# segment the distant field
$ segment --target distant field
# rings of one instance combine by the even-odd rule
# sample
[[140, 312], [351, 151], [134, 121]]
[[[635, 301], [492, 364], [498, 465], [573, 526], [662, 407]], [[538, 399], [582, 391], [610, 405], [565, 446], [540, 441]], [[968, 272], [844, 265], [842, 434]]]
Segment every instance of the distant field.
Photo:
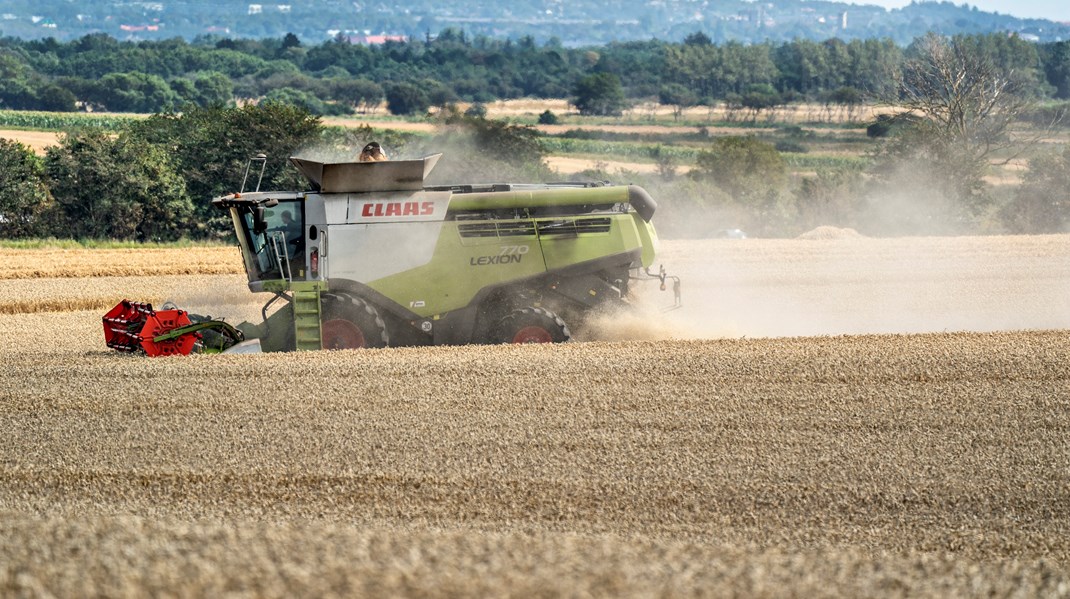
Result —
[[[719, 109], [694, 108], [685, 111], [679, 121], [674, 118], [670, 107], [648, 104], [636, 106], [618, 118], [579, 117], [565, 100], [511, 100], [487, 104], [488, 117], [508, 120], [532, 126], [549, 135], [559, 135], [570, 130], [584, 130], [633, 135], [661, 136], [665, 140], [652, 143], [628, 142], [613, 144], [583, 144], [581, 140], [557, 143], [551, 148], [547, 163], [564, 177], [599, 165], [612, 173], [620, 170], [649, 173], [656, 169], [648, 148], [657, 143], [669, 149], [683, 145], [673, 139], [688, 135], [694, 136], [705, 128], [713, 135], [747, 135], [773, 132], [785, 123], [824, 121], [828, 120], [819, 107], [802, 105], [764, 115], [755, 123], [726, 120], [727, 114]], [[27, 113], [7, 111], [0, 114], [0, 137], [21, 141], [42, 155], [46, 147], [56, 144], [60, 131], [75, 124], [96, 123], [110, 127], [131, 118], [139, 118], [144, 115], [102, 115]], [[383, 106], [368, 114], [345, 117], [324, 117], [323, 122], [328, 126], [355, 127], [366, 125], [373, 128], [425, 133], [434, 132], [440, 125], [432, 120], [392, 117]], [[846, 151], [852, 155], [858, 155], [858, 148], [844, 146], [842, 141], [830, 140], [828, 131], [818, 131], [819, 136], [811, 141], [821, 147], [816, 156]], [[549, 109], [563, 119], [560, 125], [536, 125], [538, 115]], [[865, 136], [861, 129], [839, 129], [840, 119], [832, 119], [833, 131], [837, 136]], [[695, 143], [690, 143], [680, 168], [680, 172], [686, 172], [693, 161]]]
[[[864, 128], [858, 125], [886, 109], [879, 106], [871, 106], [851, 112], [829, 112], [821, 105], [795, 105], [763, 113], [756, 120], [733, 115], [720, 108], [695, 107], [686, 110], [676, 120], [671, 107], [648, 103], [635, 106], [619, 117], [580, 117], [565, 100], [536, 100], [526, 99], [487, 103], [488, 116], [534, 127], [550, 136], [576, 130], [622, 135], [652, 137], [653, 141], [628, 140], [605, 142], [572, 139], [550, 138], [546, 142], [549, 147], [548, 165], [564, 177], [599, 167], [610, 173], [621, 171], [651, 174], [658, 169], [649, 151], [656, 145], [677, 156], [677, 172], [682, 174], [690, 170], [697, 152], [707, 146], [706, 136], [757, 135], [772, 141], [787, 139], [780, 133], [786, 125], [801, 125], [806, 136], [799, 141], [808, 150], [806, 154], [787, 154], [790, 168], [799, 175], [812, 175], [817, 167], [835, 168], [849, 162], [858, 162], [869, 147]], [[110, 128], [144, 115], [38, 113], [0, 111], [0, 137], [20, 141], [42, 155], [48, 146], [56, 144], [60, 131], [72, 126], [90, 124]], [[322, 118], [325, 125], [352, 128], [360, 126], [430, 134], [441, 125], [432, 120], [391, 116], [384, 106], [367, 114]], [[995, 163], [987, 181], [994, 185], [1017, 184], [1024, 170], [1024, 161], [1020, 159], [1009, 164]], [[563, 121], [557, 125], [537, 125], [538, 116], [545, 110], [552, 110]], [[1064, 143], [1062, 138], [1049, 141]]]

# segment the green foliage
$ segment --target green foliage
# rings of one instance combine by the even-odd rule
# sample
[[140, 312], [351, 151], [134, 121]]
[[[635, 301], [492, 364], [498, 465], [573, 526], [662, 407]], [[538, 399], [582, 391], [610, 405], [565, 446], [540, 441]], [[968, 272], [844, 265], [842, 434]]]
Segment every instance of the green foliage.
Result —
[[720, 137], [712, 143], [710, 149], [699, 154], [691, 174], [692, 179], [714, 185], [723, 192], [720, 210], [736, 215], [735, 222], [714, 229], [739, 227], [754, 235], [782, 235], [793, 230], [797, 222], [796, 208], [788, 189], [788, 164], [771, 144], [749, 137]]
[[531, 128], [489, 119], [475, 118], [454, 114], [449, 118], [444, 132], [429, 139], [423, 140], [412, 148], [413, 153], [422, 154], [432, 151], [444, 153], [428, 183], [542, 181], [551, 179], [551, 173], [544, 160], [544, 153], [538, 132]]
[[1029, 169], [1023, 177], [1023, 183], [1017, 190], [1012, 201], [1001, 209], [999, 215], [1002, 221], [1013, 233], [1061, 233], [1070, 232], [1070, 147], [1064, 147], [1061, 152], [1054, 152], [1042, 154], [1029, 161]]
[[8, 239], [30, 237], [42, 234], [47, 230], [47, 223], [42, 220], [47, 218], [50, 199], [48, 191], [43, 181], [43, 163], [30, 149], [20, 143], [0, 138], [0, 201], [0, 238]]
[[347, 104], [361, 112], [366, 112], [378, 105], [384, 99], [384, 90], [378, 83], [365, 79], [336, 79], [327, 81], [330, 99]]
[[135, 117], [118, 115], [101, 115], [63, 114], [6, 110], [0, 112], [0, 127], [20, 129], [26, 129], [46, 131], [66, 131], [76, 129], [95, 128], [107, 131], [118, 131], [124, 128], [135, 119]]
[[197, 72], [188, 77], [181, 77], [171, 81], [171, 88], [180, 96], [182, 104], [193, 104], [197, 106], [204, 107], [215, 105], [226, 105], [233, 102], [234, 86], [231, 80], [220, 72]]
[[806, 153], [810, 150], [807, 146], [795, 140], [789, 140], [779, 140], [775, 142], [774, 146], [777, 151], [781, 153]]
[[240, 190], [245, 169], [250, 158], [262, 153], [268, 157], [265, 167], [263, 185], [267, 189], [304, 189], [304, 180], [287, 158], [317, 139], [321, 132], [320, 121], [305, 110], [291, 105], [267, 102], [243, 107], [224, 107], [192, 108], [180, 114], [159, 114], [131, 126], [131, 136], [145, 144], [166, 148], [175, 158], [178, 171], [184, 179], [195, 206], [195, 228], [187, 232], [194, 237], [208, 237], [230, 234], [230, 225], [226, 217], [209, 205], [212, 198]]
[[[846, 111], [858, 105], [858, 94], [879, 95], [890, 92], [904, 61], [904, 52], [890, 39], [808, 41], [804, 38], [781, 43], [710, 42], [710, 36], [697, 31], [680, 44], [654, 40], [569, 49], [552, 40], [540, 47], [530, 38], [522, 43], [485, 38], [447, 29], [434, 39], [370, 46], [352, 44], [342, 38], [310, 46], [291, 36], [278, 39], [203, 40], [191, 44], [180, 40], [121, 42], [99, 33], [66, 43], [6, 40], [0, 52], [0, 108], [72, 110], [75, 101], [112, 110], [147, 112], [231, 102], [232, 96], [259, 99], [277, 88], [293, 88], [324, 102], [337, 101], [364, 112], [377, 104], [391, 87], [395, 114], [421, 114], [428, 106], [524, 97], [560, 98], [570, 96], [583, 114], [618, 115], [626, 106], [626, 99], [656, 97], [680, 109], [699, 102], [709, 104], [726, 101], [753, 116], [779, 103], [804, 98]], [[1066, 43], [1034, 45], [1010, 35], [961, 36], [963, 46], [1003, 69], [1014, 72], [1021, 84], [1039, 96], [1051, 91], [1065, 98], [1070, 60]], [[318, 110], [308, 98], [301, 98], [302, 106]]]
[[559, 124], [560, 120], [556, 114], [551, 111], [552, 110], [547, 109], [539, 115], [538, 120], [538, 124], [545, 125], [554, 125]]
[[352, 111], [347, 104], [328, 103], [324, 102], [311, 93], [287, 87], [272, 89], [265, 95], [264, 100], [268, 102], [291, 105], [302, 109], [314, 115], [323, 116], [348, 114]]
[[1062, 41], [1044, 45], [1038, 49], [1042, 66], [1047, 83], [1054, 88], [1054, 97], [1063, 100], [1070, 100], [1070, 41]]
[[895, 206], [888, 218], [929, 231], [952, 232], [969, 229], [990, 206], [993, 200], [984, 179], [992, 159], [1001, 153], [1021, 152], [1021, 144], [1008, 134], [1011, 124], [1028, 112], [1032, 101], [1027, 91], [1031, 76], [1018, 68], [1035, 58], [1035, 51], [1017, 41], [996, 40], [983, 36], [956, 36], [949, 39], [933, 34], [916, 41], [897, 81], [897, 93], [886, 100], [903, 115], [904, 126], [892, 127], [874, 154], [874, 176], [879, 197]]
[[672, 105], [674, 109], [674, 120], [678, 120], [682, 112], [688, 108], [697, 105], [699, 101], [698, 95], [693, 91], [681, 84], [677, 83], [670, 83], [663, 86], [659, 92], [659, 103], [666, 105]]
[[194, 210], [182, 179], [175, 171], [169, 155], [160, 147], [144, 144], [126, 134], [113, 138], [100, 131], [85, 131], [66, 134], [60, 145], [49, 148], [45, 162], [48, 183], [67, 232], [75, 238], [110, 238], [128, 240], [168, 240], [180, 238], [187, 232], [188, 220]]
[[725, 98], [732, 94], [741, 95], [750, 87], [756, 85], [771, 85], [776, 82], [778, 71], [774, 61], [773, 47], [769, 44], [746, 45], [735, 42], [730, 42], [720, 46], [699, 44], [668, 45], [663, 50], [662, 75], [661, 80], [663, 84], [676, 83], [686, 86], [700, 98]]
[[487, 114], [487, 109], [485, 105], [477, 102], [473, 104], [464, 111], [465, 116], [473, 118], [486, 118]]
[[571, 102], [583, 115], [610, 116], [617, 116], [621, 114], [626, 105], [623, 90], [620, 79], [616, 74], [602, 72], [592, 74], [581, 78], [574, 87]]
[[431, 99], [425, 90], [413, 84], [401, 82], [390, 85], [384, 90], [389, 112], [396, 115], [409, 115], [426, 113], [431, 105]]
[[823, 225], [846, 227], [857, 227], [860, 214], [864, 209], [864, 179], [860, 169], [851, 168], [817, 169], [816, 175], [803, 178], [796, 192], [796, 202], [799, 213], [798, 224], [801, 228], [806, 230]]
[[887, 137], [898, 132], [898, 129], [905, 127], [908, 129], [914, 126], [918, 123], [918, 118], [908, 113], [889, 114], [883, 113], [877, 115], [876, 119], [871, 123], [867, 125], [866, 132], [867, 136], [871, 138], [878, 138]]
[[161, 77], [140, 72], [131, 72], [127, 73], [110, 73], [102, 77], [86, 100], [111, 112], [132, 112], [149, 113], [174, 109], [180, 102], [180, 98]]
[[767, 209], [778, 202], [788, 182], [787, 164], [773, 145], [750, 136], [744, 137], [732, 136], [715, 139], [709, 150], [701, 152], [698, 156], [693, 174], [696, 178], [709, 179], [739, 201]]

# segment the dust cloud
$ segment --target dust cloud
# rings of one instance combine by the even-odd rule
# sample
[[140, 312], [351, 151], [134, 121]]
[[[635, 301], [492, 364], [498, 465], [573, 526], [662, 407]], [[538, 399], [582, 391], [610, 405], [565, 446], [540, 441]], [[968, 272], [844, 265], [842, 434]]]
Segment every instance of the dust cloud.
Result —
[[822, 228], [797, 239], [663, 240], [656, 262], [682, 279], [682, 308], [664, 312], [659, 309], [672, 304], [672, 290], [661, 292], [655, 282], [633, 285], [635, 310], [625, 314], [597, 314], [576, 338], [587, 340], [727, 338], [1050, 329], [1070, 329], [1070, 235], [866, 238], [850, 231]]

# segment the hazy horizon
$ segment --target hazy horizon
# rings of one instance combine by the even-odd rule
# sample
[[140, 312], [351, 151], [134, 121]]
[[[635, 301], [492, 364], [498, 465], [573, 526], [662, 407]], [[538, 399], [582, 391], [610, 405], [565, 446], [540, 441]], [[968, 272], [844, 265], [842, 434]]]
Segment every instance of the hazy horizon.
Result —
[[[1070, 22], [1070, 4], [1064, 0], [1019, 0], [1012, 5], [1004, 0], [978, 0], [970, 2], [960, 2], [953, 0], [956, 5], [966, 4], [986, 12], [995, 12], [1020, 18], [1039, 18], [1057, 21]], [[889, 9], [894, 8], [901, 8], [910, 4], [912, 0], [844, 0], [854, 4], [865, 4], [882, 6]], [[931, 0], [920, 0], [923, 2]]]

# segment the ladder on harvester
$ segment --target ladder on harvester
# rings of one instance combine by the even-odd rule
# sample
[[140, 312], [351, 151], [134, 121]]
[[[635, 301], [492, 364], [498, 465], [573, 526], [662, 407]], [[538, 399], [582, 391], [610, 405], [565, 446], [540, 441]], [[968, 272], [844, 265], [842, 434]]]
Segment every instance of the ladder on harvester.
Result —
[[293, 294], [293, 308], [295, 340], [295, 349], [299, 351], [306, 350], [317, 350], [321, 349], [322, 338], [321, 333], [321, 315], [320, 284], [313, 284], [309, 286], [294, 285]]

